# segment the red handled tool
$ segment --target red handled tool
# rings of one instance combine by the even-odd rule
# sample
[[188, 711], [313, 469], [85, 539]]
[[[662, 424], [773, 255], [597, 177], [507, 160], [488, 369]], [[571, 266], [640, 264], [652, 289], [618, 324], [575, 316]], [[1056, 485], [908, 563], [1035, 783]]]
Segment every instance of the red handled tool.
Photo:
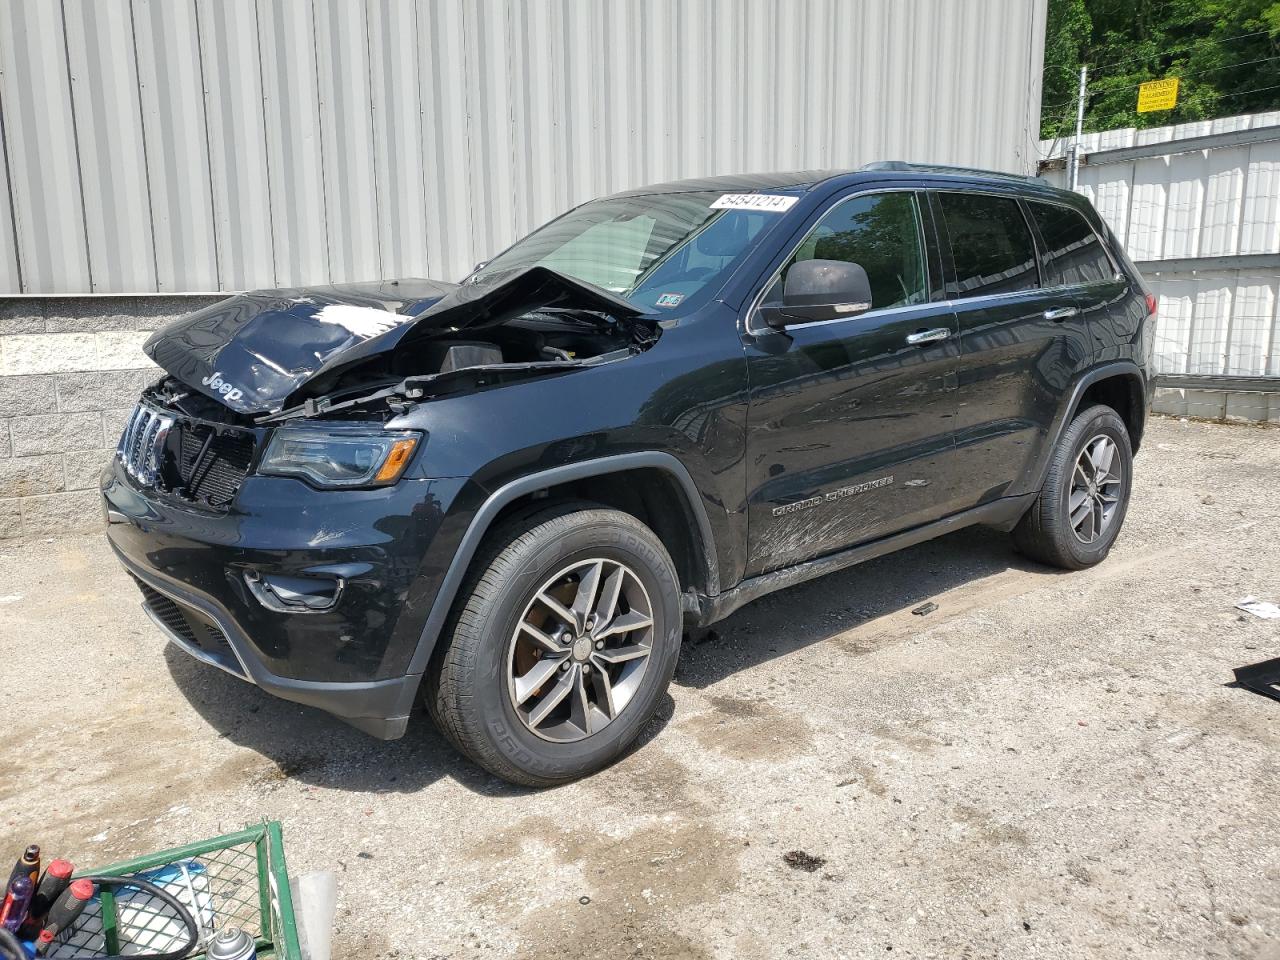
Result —
[[38, 956], [43, 956], [59, 933], [71, 926], [80, 915], [94, 895], [95, 890], [93, 882], [86, 879], [79, 879], [72, 882], [51, 907], [36, 941], [36, 952]]
[[34, 893], [22, 931], [28, 939], [34, 939], [42, 927], [42, 922], [54, 904], [70, 884], [74, 868], [73, 864], [64, 859], [55, 859], [48, 865]]

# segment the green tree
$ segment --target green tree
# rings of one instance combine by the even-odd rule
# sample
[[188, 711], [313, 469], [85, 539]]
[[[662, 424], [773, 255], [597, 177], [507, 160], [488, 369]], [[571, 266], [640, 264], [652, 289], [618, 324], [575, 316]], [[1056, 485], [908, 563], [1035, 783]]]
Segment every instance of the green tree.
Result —
[[[1088, 63], [1090, 75], [1085, 118], [1086, 131], [1132, 126], [1145, 127], [1276, 109], [1280, 104], [1280, 0], [1049, 0], [1042, 110], [1042, 137], [1067, 135], [1074, 127], [1076, 86], [1080, 63]], [[1146, 80], [1180, 77], [1179, 101], [1172, 111], [1136, 113], [1138, 86]]]

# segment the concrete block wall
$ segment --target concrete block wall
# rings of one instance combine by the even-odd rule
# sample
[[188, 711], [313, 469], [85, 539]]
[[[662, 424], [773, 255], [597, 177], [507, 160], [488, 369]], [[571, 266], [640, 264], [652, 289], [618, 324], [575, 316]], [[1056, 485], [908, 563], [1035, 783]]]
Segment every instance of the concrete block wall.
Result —
[[102, 522], [96, 487], [98, 473], [113, 452], [124, 423], [143, 387], [161, 375], [140, 349], [150, 332], [172, 319], [216, 301], [218, 297], [115, 297], [111, 298], [0, 298], [0, 539], [24, 536], [54, 536], [98, 529]]
[[1238, 391], [1234, 392], [1201, 390], [1180, 388], [1157, 388], [1153, 400], [1153, 412], [1185, 417], [1194, 417], [1218, 420], [1274, 424], [1280, 426], [1280, 388], [1275, 392]]

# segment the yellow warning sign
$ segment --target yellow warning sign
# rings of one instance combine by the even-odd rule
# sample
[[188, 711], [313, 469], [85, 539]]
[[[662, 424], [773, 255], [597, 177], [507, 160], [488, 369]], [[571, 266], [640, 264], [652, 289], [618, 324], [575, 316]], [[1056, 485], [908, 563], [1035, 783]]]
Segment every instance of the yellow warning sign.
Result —
[[1137, 113], [1154, 112], [1172, 109], [1176, 105], [1179, 86], [1179, 78], [1171, 78], [1147, 82], [1140, 85], [1137, 106]]

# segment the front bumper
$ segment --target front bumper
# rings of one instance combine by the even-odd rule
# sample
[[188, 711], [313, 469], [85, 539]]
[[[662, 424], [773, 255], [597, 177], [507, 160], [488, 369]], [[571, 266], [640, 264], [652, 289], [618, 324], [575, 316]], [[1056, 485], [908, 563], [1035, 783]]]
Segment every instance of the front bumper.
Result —
[[[288, 478], [248, 477], [231, 509], [218, 513], [180, 503], [139, 486], [113, 464], [101, 478], [108, 539], [119, 560], [143, 590], [144, 608], [170, 640], [190, 654], [284, 699], [321, 708], [379, 738], [390, 739], [403, 735], [422, 675], [410, 668], [450, 553], [444, 544], [451, 539], [444, 515], [462, 483], [448, 480], [403, 481], [392, 488], [364, 491], [317, 491]], [[273, 577], [298, 579], [332, 577], [342, 586], [332, 607], [321, 611], [286, 612], [268, 605], [253, 589], [256, 580]], [[432, 560], [443, 547], [443, 562]]]

